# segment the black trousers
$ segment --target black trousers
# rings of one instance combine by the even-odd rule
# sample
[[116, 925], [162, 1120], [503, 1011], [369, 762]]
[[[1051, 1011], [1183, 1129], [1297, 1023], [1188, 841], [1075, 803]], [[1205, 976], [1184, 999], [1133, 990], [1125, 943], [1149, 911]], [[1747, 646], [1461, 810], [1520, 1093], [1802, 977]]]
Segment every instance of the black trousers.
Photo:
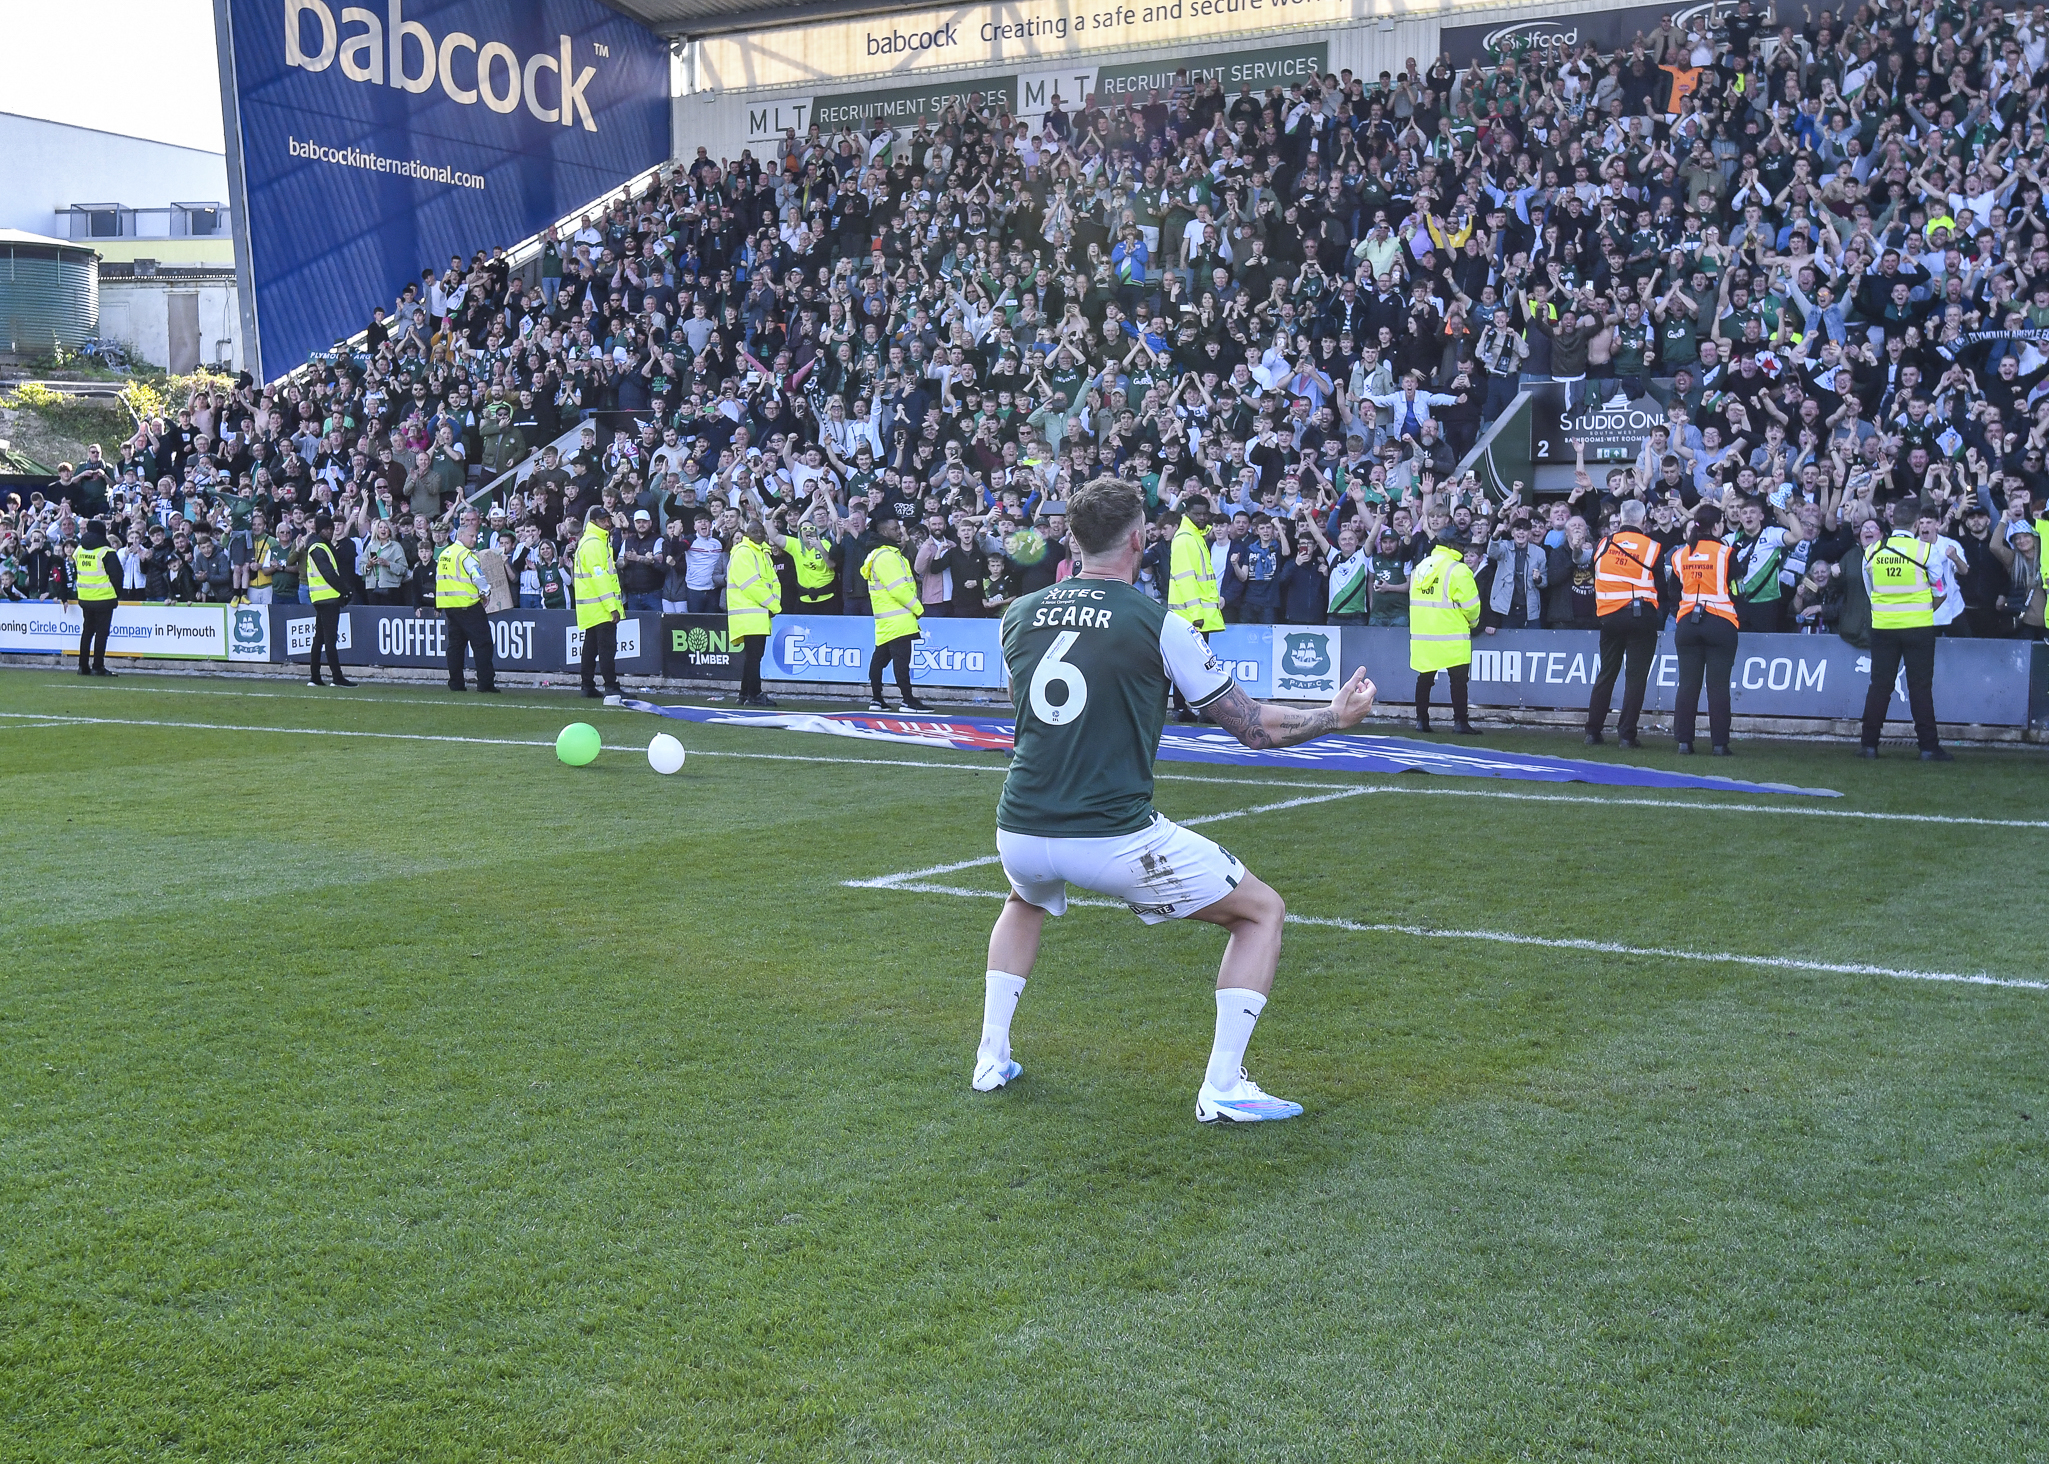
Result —
[[914, 697], [911, 682], [911, 658], [916, 636], [904, 635], [877, 647], [871, 660], [870, 675], [872, 699], [880, 701], [883, 697], [882, 681], [885, 668], [894, 665], [896, 683], [902, 698], [907, 700]]
[[1783, 600], [1775, 600], [1761, 602], [1741, 601], [1735, 602], [1740, 632], [1747, 634], [1777, 633], [1780, 629]]
[[742, 652], [740, 697], [745, 698], [757, 698], [762, 695], [761, 670], [768, 635], [753, 635], [740, 638], [740, 646]]
[[605, 690], [615, 692], [619, 691], [616, 671], [617, 621], [609, 619], [585, 628], [581, 645], [581, 684], [585, 693], [597, 690], [595, 676], [601, 671]]
[[342, 603], [339, 599], [315, 602], [315, 628], [309, 655], [309, 679], [320, 680], [320, 665], [324, 646], [327, 661], [337, 682], [343, 676], [338, 647], [338, 634]]
[[[1447, 667], [1450, 701], [1455, 723], [1462, 726], [1468, 721], [1468, 696], [1470, 669], [1469, 663]], [[1417, 674], [1415, 694], [1416, 715], [1420, 728], [1428, 730], [1430, 698], [1438, 672], [1424, 671]]]
[[79, 670], [81, 674], [105, 670], [105, 655], [112, 622], [118, 599], [83, 600], [79, 602], [83, 617], [83, 623], [79, 651]]
[[464, 690], [465, 645], [474, 656], [479, 687], [487, 689], [495, 686], [494, 654], [488, 619], [482, 603], [446, 610], [448, 683], [451, 689]]
[[1656, 653], [1660, 616], [1654, 606], [1646, 606], [1643, 615], [1633, 615], [1626, 610], [1599, 617], [1600, 668], [1591, 690], [1586, 726], [1588, 735], [1598, 735], [1603, 729], [1618, 678], [1623, 679], [1624, 688], [1617, 730], [1621, 738], [1636, 739], [1648, 678]]
[[1725, 746], [1729, 743], [1731, 720], [1731, 681], [1738, 640], [1738, 629], [1714, 614], [1682, 615], [1674, 635], [1680, 676], [1674, 711], [1674, 740], [1689, 745], [1694, 741], [1698, 703], [1704, 687], [1708, 701], [1710, 738], [1713, 746]]
[[1877, 747], [1896, 679], [1904, 663], [1907, 697], [1920, 749], [1928, 751], [1939, 747], [1932, 687], [1936, 632], [1932, 626], [1888, 630], [1874, 627], [1870, 632], [1871, 678], [1863, 715], [1861, 739], [1864, 746]]

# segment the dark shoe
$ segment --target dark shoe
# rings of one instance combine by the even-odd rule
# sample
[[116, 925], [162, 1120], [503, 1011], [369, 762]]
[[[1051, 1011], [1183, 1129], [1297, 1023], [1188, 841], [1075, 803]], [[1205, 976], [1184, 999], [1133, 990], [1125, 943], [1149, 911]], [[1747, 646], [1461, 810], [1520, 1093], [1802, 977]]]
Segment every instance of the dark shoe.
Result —
[[326, 683], [317, 678], [309, 678], [307, 684], [312, 687], [324, 687]]
[[1727, 745], [1716, 745], [1711, 748], [1711, 752], [1713, 756], [1722, 757], [1727, 757], [1732, 756], [1731, 748]]
[[868, 710], [872, 712], [888, 712], [894, 709], [886, 701], [880, 698], [874, 698], [868, 705]]
[[1484, 735], [1482, 730], [1475, 727], [1466, 721], [1455, 722], [1454, 731], [1457, 735], [1475, 736]]
[[107, 678], [112, 679], [116, 674], [103, 667], [99, 667], [94, 669], [92, 674], [97, 677]]
[[1598, 746], [1603, 745], [1604, 739], [1599, 732], [1585, 734], [1583, 738], [1583, 746]]
[[81, 665], [78, 671], [79, 676], [90, 677], [93, 673], [89, 666]]
[[338, 676], [333, 679], [333, 685], [338, 687], [351, 688], [359, 685], [356, 681], [343, 677]]
[[1692, 755], [1694, 752], [1694, 745], [1690, 742], [1681, 742], [1676, 744], [1676, 750], [1679, 754], [1686, 755]]
[[773, 709], [777, 708], [779, 704], [773, 699], [762, 695], [755, 698], [754, 705], [760, 708]]
[[1624, 736], [1617, 739], [1617, 745], [1621, 748], [1631, 750], [1641, 750], [1640, 740], [1634, 736]]
[[1922, 749], [1919, 755], [1921, 760], [1925, 761], [1948, 762], [1954, 760], [1953, 755], [1946, 749], [1938, 747], [1933, 749]]
[[1432, 731], [1429, 721], [1425, 718], [1420, 717], [1416, 719], [1416, 729], [1419, 733], [1428, 734]]
[[503, 690], [494, 685], [486, 686], [478, 686], [479, 693], [500, 694]]
[[626, 695], [625, 689], [616, 683], [605, 686], [604, 695], [622, 697]]
[[447, 689], [453, 692], [465, 692], [469, 689], [465, 684], [455, 683], [449, 683]]
[[1859, 756], [1863, 759], [1877, 759], [1880, 751], [1875, 747], [1866, 745], [1859, 748]]
[[933, 710], [931, 706], [916, 698], [906, 698], [902, 703], [903, 709], [919, 712], [929, 712]]
[[601, 697], [602, 693], [594, 687], [584, 687], [581, 691], [580, 695], [585, 698], [596, 699]]

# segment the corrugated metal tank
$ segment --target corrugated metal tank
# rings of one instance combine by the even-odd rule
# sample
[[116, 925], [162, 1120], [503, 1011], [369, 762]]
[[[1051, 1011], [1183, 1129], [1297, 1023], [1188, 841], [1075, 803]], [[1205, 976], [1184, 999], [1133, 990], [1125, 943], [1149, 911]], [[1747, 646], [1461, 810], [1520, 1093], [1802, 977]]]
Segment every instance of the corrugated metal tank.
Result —
[[28, 241], [0, 237], [0, 340], [9, 351], [27, 355], [47, 355], [57, 342], [70, 350], [98, 334], [98, 256], [93, 250], [55, 241]]

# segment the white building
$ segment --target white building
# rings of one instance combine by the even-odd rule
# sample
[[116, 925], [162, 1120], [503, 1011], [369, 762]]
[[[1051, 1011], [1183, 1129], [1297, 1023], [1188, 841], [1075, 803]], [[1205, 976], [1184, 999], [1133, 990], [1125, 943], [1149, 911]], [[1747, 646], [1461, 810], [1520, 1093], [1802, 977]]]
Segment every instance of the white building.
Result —
[[221, 362], [238, 370], [242, 354], [224, 154], [0, 112], [0, 155], [8, 158], [7, 185], [0, 193], [0, 226], [89, 246], [101, 255], [98, 333], [102, 339], [123, 342], [141, 359], [179, 373]]

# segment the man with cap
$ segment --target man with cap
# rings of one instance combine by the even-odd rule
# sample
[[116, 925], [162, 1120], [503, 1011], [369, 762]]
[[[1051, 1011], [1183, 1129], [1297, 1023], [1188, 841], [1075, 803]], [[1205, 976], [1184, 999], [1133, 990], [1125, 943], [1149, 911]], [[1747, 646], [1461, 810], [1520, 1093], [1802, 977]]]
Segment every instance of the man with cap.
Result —
[[[71, 581], [84, 616], [79, 649], [79, 675], [114, 676], [105, 666], [106, 646], [120, 593], [106, 565], [119, 553], [110, 545], [105, 520], [95, 518], [86, 523], [74, 556]], [[60, 596], [68, 595], [66, 589], [59, 589]]]
[[619, 573], [627, 613], [660, 615], [661, 611], [661, 588], [666, 569], [662, 538], [655, 530], [651, 511], [638, 507], [632, 514], [632, 530], [622, 543], [618, 557]]
[[332, 549], [333, 520], [324, 509], [313, 516], [311, 534], [302, 561], [302, 581], [315, 612], [315, 629], [309, 653], [309, 686], [324, 686], [320, 673], [321, 655], [324, 646], [335, 687], [348, 687], [356, 684], [344, 676], [339, 658], [338, 639], [340, 613], [349, 593]]
[[[617, 629], [624, 613], [619, 579], [615, 570], [610, 541], [612, 516], [601, 503], [586, 512], [584, 530], [573, 554], [572, 585], [577, 623], [581, 633], [581, 688], [584, 698], [624, 694], [617, 681], [616, 664]], [[597, 673], [602, 669], [604, 692], [598, 690]]]
[[449, 690], [461, 692], [467, 690], [464, 680], [465, 646], [475, 655], [479, 691], [496, 693], [492, 639], [484, 605], [491, 587], [474, 551], [478, 530], [474, 516], [465, 515], [449, 544], [436, 556], [435, 604], [445, 617]]
[[1415, 697], [1417, 729], [1429, 732], [1429, 703], [1438, 671], [1448, 672], [1455, 731], [1465, 735], [1480, 735], [1468, 720], [1468, 688], [1471, 657], [1471, 632], [1482, 616], [1477, 584], [1462, 551], [1463, 535], [1448, 525], [1437, 533], [1431, 554], [1419, 563], [1411, 576], [1410, 599], [1411, 667], [1417, 674]]

